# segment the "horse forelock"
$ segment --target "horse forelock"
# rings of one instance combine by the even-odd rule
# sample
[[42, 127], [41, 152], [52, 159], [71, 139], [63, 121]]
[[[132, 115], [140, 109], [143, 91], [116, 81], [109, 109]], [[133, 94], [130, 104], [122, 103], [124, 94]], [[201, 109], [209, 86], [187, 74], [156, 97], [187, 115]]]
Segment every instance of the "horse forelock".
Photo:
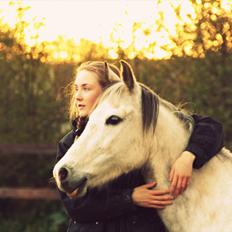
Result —
[[115, 95], [113, 96], [117, 99], [121, 97], [119, 96], [121, 96], [124, 91], [125, 93], [126, 88], [124, 84], [120, 81], [121, 82], [117, 82], [111, 83], [111, 84], [107, 86], [106, 90], [104, 91], [99, 101], [99, 103], [100, 103], [110, 96]]

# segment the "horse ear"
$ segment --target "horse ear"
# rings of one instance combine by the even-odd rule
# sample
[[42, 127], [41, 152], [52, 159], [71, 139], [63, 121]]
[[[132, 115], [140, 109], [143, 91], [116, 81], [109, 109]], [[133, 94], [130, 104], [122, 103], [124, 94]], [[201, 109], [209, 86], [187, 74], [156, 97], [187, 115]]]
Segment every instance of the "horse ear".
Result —
[[134, 75], [133, 71], [131, 67], [126, 61], [122, 60], [120, 61], [121, 67], [121, 73], [122, 79], [128, 88], [130, 92], [131, 91], [132, 91], [134, 87], [136, 80], [136, 79]]
[[109, 67], [107, 62], [104, 62], [105, 66], [105, 80], [109, 81]]

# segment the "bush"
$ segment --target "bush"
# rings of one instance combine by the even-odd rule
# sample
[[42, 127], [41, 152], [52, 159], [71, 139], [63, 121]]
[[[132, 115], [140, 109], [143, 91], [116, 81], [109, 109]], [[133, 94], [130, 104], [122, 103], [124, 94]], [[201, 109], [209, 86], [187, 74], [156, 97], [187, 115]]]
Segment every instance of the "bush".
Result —
[[64, 212], [59, 202], [34, 201], [10, 200], [0, 200], [1, 209], [0, 216], [0, 231], [3, 232], [10, 232], [8, 231], [21, 232], [64, 232], [67, 227], [67, 217]]

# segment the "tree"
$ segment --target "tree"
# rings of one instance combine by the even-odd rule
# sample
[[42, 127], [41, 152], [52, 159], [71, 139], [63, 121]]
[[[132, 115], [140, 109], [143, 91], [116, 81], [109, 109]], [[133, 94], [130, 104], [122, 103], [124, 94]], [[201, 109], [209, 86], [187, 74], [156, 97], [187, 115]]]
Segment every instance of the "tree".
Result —
[[[170, 0], [169, 2], [178, 20], [176, 27], [176, 35], [170, 37], [172, 45], [165, 45], [164, 49], [172, 51], [173, 56], [180, 56], [203, 57], [208, 53], [212, 52], [216, 52], [222, 54], [220, 55], [226, 56], [232, 52], [232, 18], [231, 14], [232, 4], [229, 10], [224, 8], [222, 4], [224, 2], [221, 0], [210, 1], [208, 0], [202, 0], [200, 1], [189, 1], [189, 7], [193, 10], [188, 14], [183, 14], [184, 8], [180, 3], [177, 5], [171, 4]], [[166, 28], [167, 33], [169, 28]]]
[[[54, 141], [59, 132], [60, 124], [64, 121], [64, 116], [57, 113], [65, 101], [55, 101], [59, 88], [54, 74], [55, 72], [52, 66], [44, 63], [48, 54], [43, 51], [43, 47], [34, 45], [30, 47], [25, 43], [25, 30], [30, 24], [24, 20], [24, 15], [28, 8], [19, 4], [16, 9], [17, 11], [17, 21], [14, 28], [11, 28], [0, 20], [0, 70], [1, 84], [0, 99], [1, 103], [0, 114], [0, 139], [2, 143], [17, 142], [26, 142], [31, 143], [42, 142], [49, 142]], [[37, 23], [36, 27], [41, 24]]]

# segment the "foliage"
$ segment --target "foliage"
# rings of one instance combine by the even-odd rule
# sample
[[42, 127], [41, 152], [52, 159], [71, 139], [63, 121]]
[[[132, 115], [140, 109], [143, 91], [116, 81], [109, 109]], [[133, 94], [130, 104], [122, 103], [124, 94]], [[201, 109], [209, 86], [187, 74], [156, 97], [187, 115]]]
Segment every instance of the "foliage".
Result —
[[2, 201], [1, 199], [0, 203], [1, 207], [0, 218], [0, 231], [3, 232], [15, 231], [16, 232], [45, 232], [43, 231], [50, 232], [63, 232], [67, 227], [67, 217], [64, 212], [60, 203], [56, 202], [34, 201], [30, 201], [6, 200]]
[[[183, 56], [204, 57], [208, 53], [213, 52], [217, 52], [225, 56], [232, 52], [232, 36], [231, 32], [232, 22], [231, 11], [228, 11], [222, 7], [222, 0], [211, 1], [205, 0], [201, 0], [201, 2], [192, 1], [192, 7], [194, 10], [194, 14], [187, 15], [188, 19], [187, 23], [179, 24], [177, 31], [177, 36], [172, 37], [172, 41], [175, 45], [172, 49], [173, 56]], [[182, 19], [180, 10], [181, 4], [174, 9], [176, 13], [177, 18], [181, 21]]]
[[[0, 34], [0, 76], [1, 80], [0, 85], [1, 89], [0, 96], [1, 105], [0, 112], [1, 121], [0, 122], [0, 139], [2, 143], [17, 142], [37, 143], [40, 142], [54, 142], [58, 136], [60, 127], [64, 119], [63, 115], [58, 112], [64, 107], [64, 100], [60, 98], [61, 87], [71, 79], [64, 79], [73, 75], [68, 73], [61, 79], [57, 79], [55, 75], [58, 72], [57, 67], [43, 62], [47, 55], [47, 53], [36, 47], [28, 47], [25, 43], [23, 33], [27, 25], [22, 18], [22, 10], [20, 7], [19, 12], [20, 15], [19, 20], [14, 29], [9, 28], [9, 26], [0, 22], [1, 27]], [[68, 72], [73, 71], [68, 68], [73, 65], [67, 65]]]
[[78, 44], [72, 39], [66, 39], [60, 36], [58, 36], [54, 41], [50, 42], [46, 42], [46, 44], [44, 44], [44, 49], [48, 54], [46, 61], [50, 63], [62, 63], [64, 59], [67, 63], [83, 62], [81, 61], [97, 59], [98, 60], [102, 58], [103, 57], [107, 57], [108, 49], [102, 46], [102, 44], [97, 44], [91, 41], [85, 39], [81, 39]]
[[[224, 0], [217, 0], [213, 1], [205, 0], [194, 1], [190, 0], [184, 1], [154, 1], [154, 13], [148, 21], [134, 21], [129, 29], [121, 23], [116, 24], [111, 33], [112, 46], [117, 53], [119, 57], [137, 58], [141, 59], [152, 58], [170, 58], [187, 56], [188, 57], [203, 57], [209, 52], [217, 52], [224, 55], [230, 54], [232, 50], [232, 34], [231, 30], [232, 26], [232, 18], [231, 14], [232, 6], [231, 2], [228, 0], [228, 6], [226, 9], [223, 4]], [[130, 43], [128, 40], [129, 36]]]
[[19, 187], [25, 186], [26, 187], [51, 187], [52, 183], [49, 181], [52, 176], [52, 171], [54, 164], [56, 155], [46, 155], [42, 154], [38, 155], [32, 154], [22, 154], [14, 155], [6, 154], [8, 155], [1, 154], [1, 159], [5, 161], [0, 163], [0, 176], [1, 174], [0, 186]]

